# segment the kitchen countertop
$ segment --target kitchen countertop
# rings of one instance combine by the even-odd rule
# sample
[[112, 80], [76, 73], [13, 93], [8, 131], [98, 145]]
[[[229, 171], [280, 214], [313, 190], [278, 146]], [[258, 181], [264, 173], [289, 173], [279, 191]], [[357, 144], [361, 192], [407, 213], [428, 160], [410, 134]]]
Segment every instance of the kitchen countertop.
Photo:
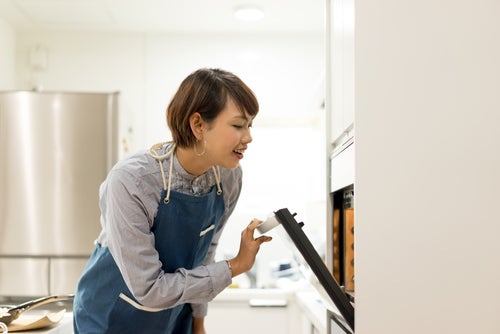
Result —
[[[36, 322], [40, 325], [39, 321], [45, 322], [47, 326], [52, 322], [57, 322], [51, 326], [29, 330], [15, 331], [9, 330], [9, 333], [44, 334], [73, 334], [73, 299], [67, 299], [49, 303], [31, 308], [22, 313], [19, 318], [12, 323], [18, 326], [27, 326]], [[10, 297], [1, 301], [5, 305], [18, 305], [30, 300], [34, 300], [40, 297], [26, 297], [22, 298], [18, 297]]]
[[[264, 301], [268, 303], [279, 301], [286, 304], [287, 301], [290, 297], [290, 291], [286, 291], [279, 289], [227, 289], [216, 297], [215, 302], [231, 302], [243, 300], [249, 301], [260, 302]], [[73, 312], [66, 312], [62, 320], [55, 325], [48, 328], [25, 331], [13, 332], [11, 333], [28, 334], [73, 334]], [[54, 311], [60, 310], [56, 306], [53, 310]], [[36, 312], [34, 310], [29, 312]]]
[[[273, 289], [228, 289], [215, 298], [215, 301], [220, 301], [255, 300], [264, 300], [268, 301], [277, 300], [287, 302], [293, 294], [301, 310], [303, 311], [314, 325], [322, 333], [326, 332], [326, 309], [329, 309], [330, 307], [316, 290], [312, 289], [300, 289], [296, 291], [291, 290]], [[13, 332], [11, 333], [30, 334], [73, 334], [73, 312], [66, 312], [62, 320], [55, 325], [48, 328], [26, 331]]]
[[230, 301], [253, 300], [259, 300], [263, 299], [270, 300], [288, 300], [292, 292], [281, 289], [252, 289], [232, 288], [228, 288], [223, 291], [215, 297], [214, 301]]
[[73, 312], [66, 312], [62, 320], [58, 323], [52, 326], [47, 328], [26, 331], [8, 332], [11, 333], [42, 334], [73, 334]]

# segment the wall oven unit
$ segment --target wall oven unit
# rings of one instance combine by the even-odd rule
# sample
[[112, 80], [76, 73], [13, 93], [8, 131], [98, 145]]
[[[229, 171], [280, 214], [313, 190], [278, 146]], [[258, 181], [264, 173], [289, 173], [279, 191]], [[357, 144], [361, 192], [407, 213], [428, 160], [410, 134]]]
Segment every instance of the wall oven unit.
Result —
[[[354, 155], [355, 149], [354, 137], [352, 137], [334, 149], [330, 157], [330, 177], [328, 205], [327, 242], [327, 254], [326, 259], [327, 265], [334, 278], [350, 301], [354, 306], [355, 298], [355, 208]], [[350, 331], [341, 331], [344, 326], [339, 316], [333, 312], [329, 312], [327, 317], [328, 329], [328, 333], [350, 333]]]

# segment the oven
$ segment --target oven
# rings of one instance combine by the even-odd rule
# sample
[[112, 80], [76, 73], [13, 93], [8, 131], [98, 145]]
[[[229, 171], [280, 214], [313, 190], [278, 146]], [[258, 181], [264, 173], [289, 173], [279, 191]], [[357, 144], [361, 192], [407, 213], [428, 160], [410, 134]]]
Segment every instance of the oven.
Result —
[[[355, 293], [355, 185], [354, 179], [355, 165], [355, 153], [354, 136], [332, 151], [330, 159], [330, 173], [329, 196], [328, 211], [329, 219], [327, 227], [328, 238], [327, 253], [326, 260], [328, 268], [341, 289], [353, 305], [353, 311], [354, 313]], [[327, 310], [327, 333], [332, 334], [354, 333], [354, 327], [346, 324], [345, 318], [334, 312]]]
[[354, 159], [354, 140], [351, 140], [334, 152], [331, 158], [330, 200], [329, 207], [330, 220], [327, 231], [331, 237], [329, 241], [327, 259], [327, 263], [335, 279], [354, 302], [355, 291], [355, 210]]
[[332, 248], [333, 268], [332, 272], [336, 280], [354, 300], [355, 284], [354, 241], [354, 185], [350, 185], [332, 193], [333, 210], [332, 225]]

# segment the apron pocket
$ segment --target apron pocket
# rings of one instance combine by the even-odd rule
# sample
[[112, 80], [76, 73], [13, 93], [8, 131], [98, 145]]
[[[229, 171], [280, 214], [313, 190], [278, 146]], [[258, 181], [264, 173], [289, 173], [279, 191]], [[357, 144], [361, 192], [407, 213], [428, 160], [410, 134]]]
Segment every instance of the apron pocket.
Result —
[[108, 332], [126, 334], [149, 333], [153, 334], [158, 333], [165, 333], [167, 327], [170, 314], [170, 310], [150, 308], [143, 306], [121, 293], [117, 299], [110, 313], [108, 327]]
[[207, 233], [215, 229], [215, 224], [210, 225], [208, 228], [207, 228], [201, 231], [199, 235], [200, 237], [204, 237]]

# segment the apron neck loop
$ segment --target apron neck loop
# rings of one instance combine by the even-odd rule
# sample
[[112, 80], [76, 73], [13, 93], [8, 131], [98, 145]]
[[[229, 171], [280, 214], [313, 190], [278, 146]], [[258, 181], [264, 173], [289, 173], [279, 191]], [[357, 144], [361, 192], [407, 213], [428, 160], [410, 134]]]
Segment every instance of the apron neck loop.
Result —
[[[171, 147], [164, 155], [159, 155], [155, 152], [169, 142], [163, 142], [152, 146], [149, 151], [149, 154], [159, 162], [162, 177], [163, 185], [163, 190], [167, 191], [164, 201], [165, 205], [169, 203], [170, 194], [172, 178], [173, 166], [173, 154], [176, 147], [175, 143], [172, 143]], [[221, 195], [223, 191], [221, 187], [220, 174], [220, 170], [219, 166], [211, 166], [215, 177], [217, 189], [217, 195]], [[168, 185], [166, 180], [163, 165], [163, 160], [170, 156], [169, 170], [168, 179]]]
[[[163, 190], [167, 191], [167, 194], [164, 200], [165, 204], [169, 202], [171, 183], [172, 178], [173, 162], [173, 153], [176, 147], [175, 143], [172, 143], [171, 147], [164, 155], [159, 155], [155, 152], [169, 142], [162, 142], [164, 143], [159, 143], [152, 146], [149, 151], [150, 155], [159, 162], [161, 173], [163, 184]], [[165, 176], [163, 165], [163, 160], [170, 156], [171, 156], [169, 169], [168, 186], [166, 181]]]
[[222, 191], [220, 179], [220, 170], [219, 166], [212, 166], [212, 170], [213, 170], [216, 181], [217, 189], [217, 195], [223, 194], [222, 193]]

